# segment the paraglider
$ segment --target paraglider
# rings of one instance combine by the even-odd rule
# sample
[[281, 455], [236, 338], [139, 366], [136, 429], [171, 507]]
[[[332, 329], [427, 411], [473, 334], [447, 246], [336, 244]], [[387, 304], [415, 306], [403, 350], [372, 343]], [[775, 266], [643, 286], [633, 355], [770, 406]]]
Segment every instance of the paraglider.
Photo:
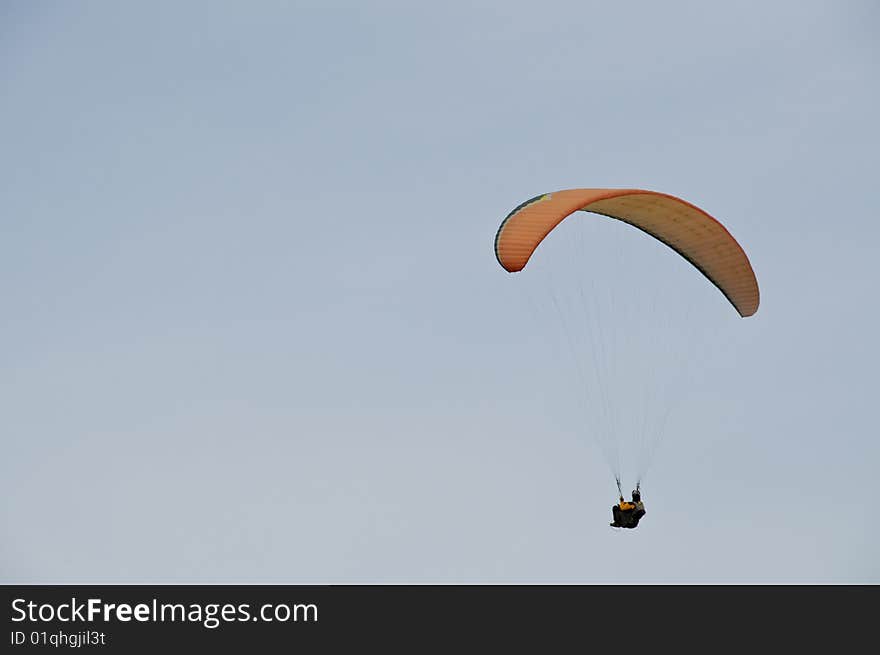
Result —
[[[584, 188], [562, 190], [533, 197], [519, 205], [503, 220], [496, 233], [494, 247], [496, 259], [505, 270], [512, 273], [523, 271], [538, 247], [567, 217], [579, 211], [600, 215], [632, 226], [672, 249], [699, 271], [716, 287], [743, 318], [754, 315], [759, 305], [759, 292], [757, 280], [745, 251], [721, 223], [699, 207], [671, 195], [650, 190]], [[620, 493], [619, 502], [613, 508], [613, 527], [635, 528], [645, 513], [641, 497], [639, 478], [630, 503]], [[616, 271], [608, 271], [602, 286], [612, 295]], [[577, 324], [569, 327], [569, 333], [590, 331], [592, 324]], [[597, 375], [596, 394], [609, 396], [608, 389], [602, 387], [602, 377]], [[610, 414], [620, 417], [628, 408], [612, 408]], [[596, 311], [588, 312], [585, 306], [582, 315], [593, 319]], [[588, 363], [587, 367], [601, 364], [601, 356]], [[619, 326], [611, 324], [607, 331], [614, 332]], [[619, 470], [615, 474], [620, 492]], [[588, 295], [580, 288], [580, 296]]]
[[640, 520], [646, 513], [640, 492], [639, 485], [631, 493], [632, 502], [625, 501], [622, 494], [619, 497], [619, 503], [612, 507], [613, 520], [610, 524], [611, 527], [633, 529], [637, 527]]

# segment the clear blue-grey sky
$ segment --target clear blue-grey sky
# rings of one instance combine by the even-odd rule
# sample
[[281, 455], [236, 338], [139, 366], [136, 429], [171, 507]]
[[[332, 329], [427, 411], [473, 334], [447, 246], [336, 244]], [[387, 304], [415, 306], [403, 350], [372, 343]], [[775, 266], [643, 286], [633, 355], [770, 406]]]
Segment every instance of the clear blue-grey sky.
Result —
[[[0, 581], [11, 582], [368, 582], [809, 583], [880, 582], [880, 532], [872, 508], [880, 449], [878, 438], [877, 180], [880, 101], [880, 12], [874, 2], [347, 2], [4, 2], [0, 8], [0, 448]], [[696, 310], [710, 316], [712, 338], [644, 483], [648, 515], [635, 532], [608, 528], [615, 481], [585, 425], [566, 362], [549, 352], [559, 326], [523, 310], [518, 285], [539, 279], [505, 273], [495, 261], [491, 243], [500, 220], [523, 199], [558, 188], [610, 186], [655, 189], [686, 198], [722, 220], [749, 253], [762, 290], [759, 314], [741, 320], [701, 276], [671, 258], [630, 258], [635, 277], [684, 281]], [[614, 371], [623, 378], [636, 376], [632, 357]]]

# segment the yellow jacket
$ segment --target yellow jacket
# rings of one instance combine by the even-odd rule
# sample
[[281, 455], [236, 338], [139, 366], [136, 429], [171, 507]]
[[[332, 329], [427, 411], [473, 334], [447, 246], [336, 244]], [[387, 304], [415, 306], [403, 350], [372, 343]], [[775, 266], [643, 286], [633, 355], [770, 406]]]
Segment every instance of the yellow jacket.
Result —
[[627, 511], [636, 509], [636, 505], [634, 503], [623, 500], [619, 502], [619, 508], [623, 511]]

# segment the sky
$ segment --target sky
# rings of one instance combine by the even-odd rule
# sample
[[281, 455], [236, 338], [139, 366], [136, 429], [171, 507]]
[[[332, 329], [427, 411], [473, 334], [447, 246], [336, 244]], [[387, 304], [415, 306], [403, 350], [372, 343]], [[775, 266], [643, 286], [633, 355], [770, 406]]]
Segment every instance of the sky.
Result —
[[[11, 2], [0, 5], [0, 543], [0, 581], [7, 583], [314, 583], [859, 584], [880, 582], [880, 530], [871, 509], [880, 454], [876, 419], [880, 362], [876, 201], [880, 104], [880, 12], [872, 2], [272, 2]], [[569, 278], [550, 238], [523, 273], [507, 274], [493, 257], [494, 233], [511, 208], [539, 193], [575, 187], [642, 187], [683, 197], [720, 219], [747, 251], [762, 291], [759, 313], [742, 320], [708, 282], [670, 251], [621, 224], [567, 220], [607, 298], [626, 300], [659, 288], [695, 311], [669, 314], [666, 333], [697, 335], [700, 349], [680, 348], [689, 372], [642, 487], [647, 514], [636, 531], [609, 528], [617, 488], [590, 421], [596, 407], [579, 393], [556, 316], [524, 301], [548, 299], [541, 274]], [[624, 416], [632, 409], [623, 388], [666, 384], [665, 367], [651, 381], [639, 374], [653, 322], [603, 315], [605, 329], [619, 333], [609, 400]]]

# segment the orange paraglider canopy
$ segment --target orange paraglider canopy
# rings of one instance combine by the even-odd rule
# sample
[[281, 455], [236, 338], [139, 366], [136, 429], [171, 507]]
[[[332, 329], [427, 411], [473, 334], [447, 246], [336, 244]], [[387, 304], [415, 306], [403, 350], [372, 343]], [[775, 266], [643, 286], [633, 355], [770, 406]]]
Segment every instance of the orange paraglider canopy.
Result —
[[723, 225], [704, 211], [685, 201], [667, 194], [637, 189], [568, 189], [536, 196], [515, 208], [502, 223], [495, 237], [495, 254], [500, 264], [510, 273], [522, 270], [541, 241], [568, 216], [578, 210], [596, 213], [625, 222], [643, 231], [672, 248], [704, 274], [727, 298], [743, 318], [751, 316], [758, 310], [759, 292], [756, 278], [745, 252]]

